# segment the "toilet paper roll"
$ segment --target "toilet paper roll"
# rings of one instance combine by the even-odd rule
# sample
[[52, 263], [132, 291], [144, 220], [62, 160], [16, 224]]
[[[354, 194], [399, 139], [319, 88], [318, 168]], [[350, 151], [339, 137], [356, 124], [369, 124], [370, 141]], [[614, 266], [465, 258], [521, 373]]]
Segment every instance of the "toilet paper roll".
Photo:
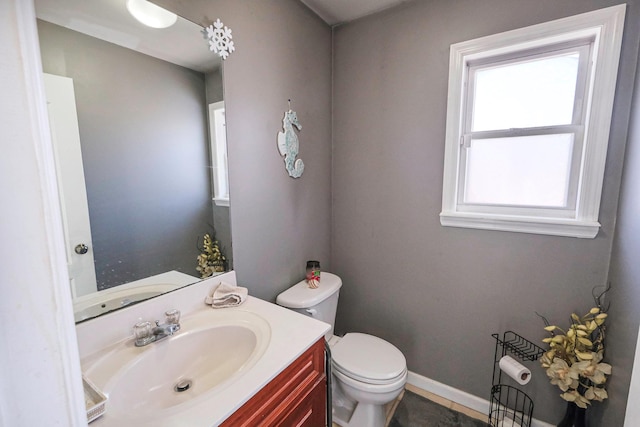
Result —
[[506, 374], [512, 378], [521, 385], [525, 385], [529, 382], [531, 378], [531, 371], [508, 355], [501, 358], [499, 362], [499, 366], [502, 371]]
[[506, 416], [501, 420], [500, 421], [497, 427], [521, 427], [521, 425], [512, 419], [507, 416]]

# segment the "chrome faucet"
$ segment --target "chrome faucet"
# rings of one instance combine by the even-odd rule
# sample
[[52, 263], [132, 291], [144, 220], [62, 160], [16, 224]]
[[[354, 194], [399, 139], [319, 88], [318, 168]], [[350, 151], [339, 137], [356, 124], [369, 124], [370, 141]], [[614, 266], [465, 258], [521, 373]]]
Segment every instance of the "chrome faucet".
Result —
[[135, 346], [139, 347], [148, 345], [148, 344], [159, 341], [171, 335], [180, 330], [180, 311], [175, 309], [165, 312], [165, 323], [161, 325], [159, 320], [155, 320], [155, 328], [150, 321], [139, 322], [134, 325], [133, 329], [135, 340]]

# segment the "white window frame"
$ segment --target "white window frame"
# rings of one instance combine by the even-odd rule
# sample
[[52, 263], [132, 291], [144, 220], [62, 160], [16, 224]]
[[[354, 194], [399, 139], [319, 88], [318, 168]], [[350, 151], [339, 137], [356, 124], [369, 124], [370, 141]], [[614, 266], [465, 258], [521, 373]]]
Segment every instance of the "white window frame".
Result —
[[[456, 44], [451, 45], [443, 185], [443, 199], [440, 219], [443, 226], [496, 230], [586, 238], [593, 238], [597, 235], [600, 225], [598, 218], [619, 60], [626, 6], [623, 4], [562, 19]], [[464, 154], [465, 137], [469, 138], [465, 128], [465, 120], [468, 113], [468, 81], [470, 65], [516, 56], [520, 52], [531, 52], [569, 44], [592, 39], [591, 66], [587, 79], [582, 128], [577, 131], [583, 139], [578, 175], [573, 178], [574, 201], [563, 209], [544, 209], [539, 207], [495, 208], [461, 204], [462, 178], [461, 158]]]
[[229, 191], [228, 168], [227, 150], [226, 127], [226, 120], [221, 121], [216, 120], [216, 112], [221, 110], [224, 118], [225, 106], [224, 101], [209, 104], [208, 113], [209, 111], [209, 128], [211, 149], [212, 175], [214, 193], [213, 200], [216, 206], [229, 206]]

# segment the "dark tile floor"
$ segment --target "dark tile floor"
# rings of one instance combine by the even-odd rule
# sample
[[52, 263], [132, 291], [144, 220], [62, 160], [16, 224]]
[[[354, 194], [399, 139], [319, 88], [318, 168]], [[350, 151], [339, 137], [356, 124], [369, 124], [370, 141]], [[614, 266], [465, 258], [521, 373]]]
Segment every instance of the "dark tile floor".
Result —
[[388, 427], [488, 427], [487, 423], [473, 418], [440, 405], [407, 390], [405, 390], [402, 400], [398, 403]]

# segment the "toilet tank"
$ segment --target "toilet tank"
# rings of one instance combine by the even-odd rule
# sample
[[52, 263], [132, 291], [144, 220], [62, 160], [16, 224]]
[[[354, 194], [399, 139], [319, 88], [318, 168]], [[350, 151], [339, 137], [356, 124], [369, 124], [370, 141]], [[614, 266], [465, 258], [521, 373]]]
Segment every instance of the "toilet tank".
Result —
[[328, 323], [331, 327], [325, 336], [328, 341], [333, 334], [339, 293], [342, 283], [341, 278], [331, 273], [321, 272], [319, 287], [315, 289], [310, 288], [305, 280], [301, 281], [278, 295], [276, 302], [279, 305]]

